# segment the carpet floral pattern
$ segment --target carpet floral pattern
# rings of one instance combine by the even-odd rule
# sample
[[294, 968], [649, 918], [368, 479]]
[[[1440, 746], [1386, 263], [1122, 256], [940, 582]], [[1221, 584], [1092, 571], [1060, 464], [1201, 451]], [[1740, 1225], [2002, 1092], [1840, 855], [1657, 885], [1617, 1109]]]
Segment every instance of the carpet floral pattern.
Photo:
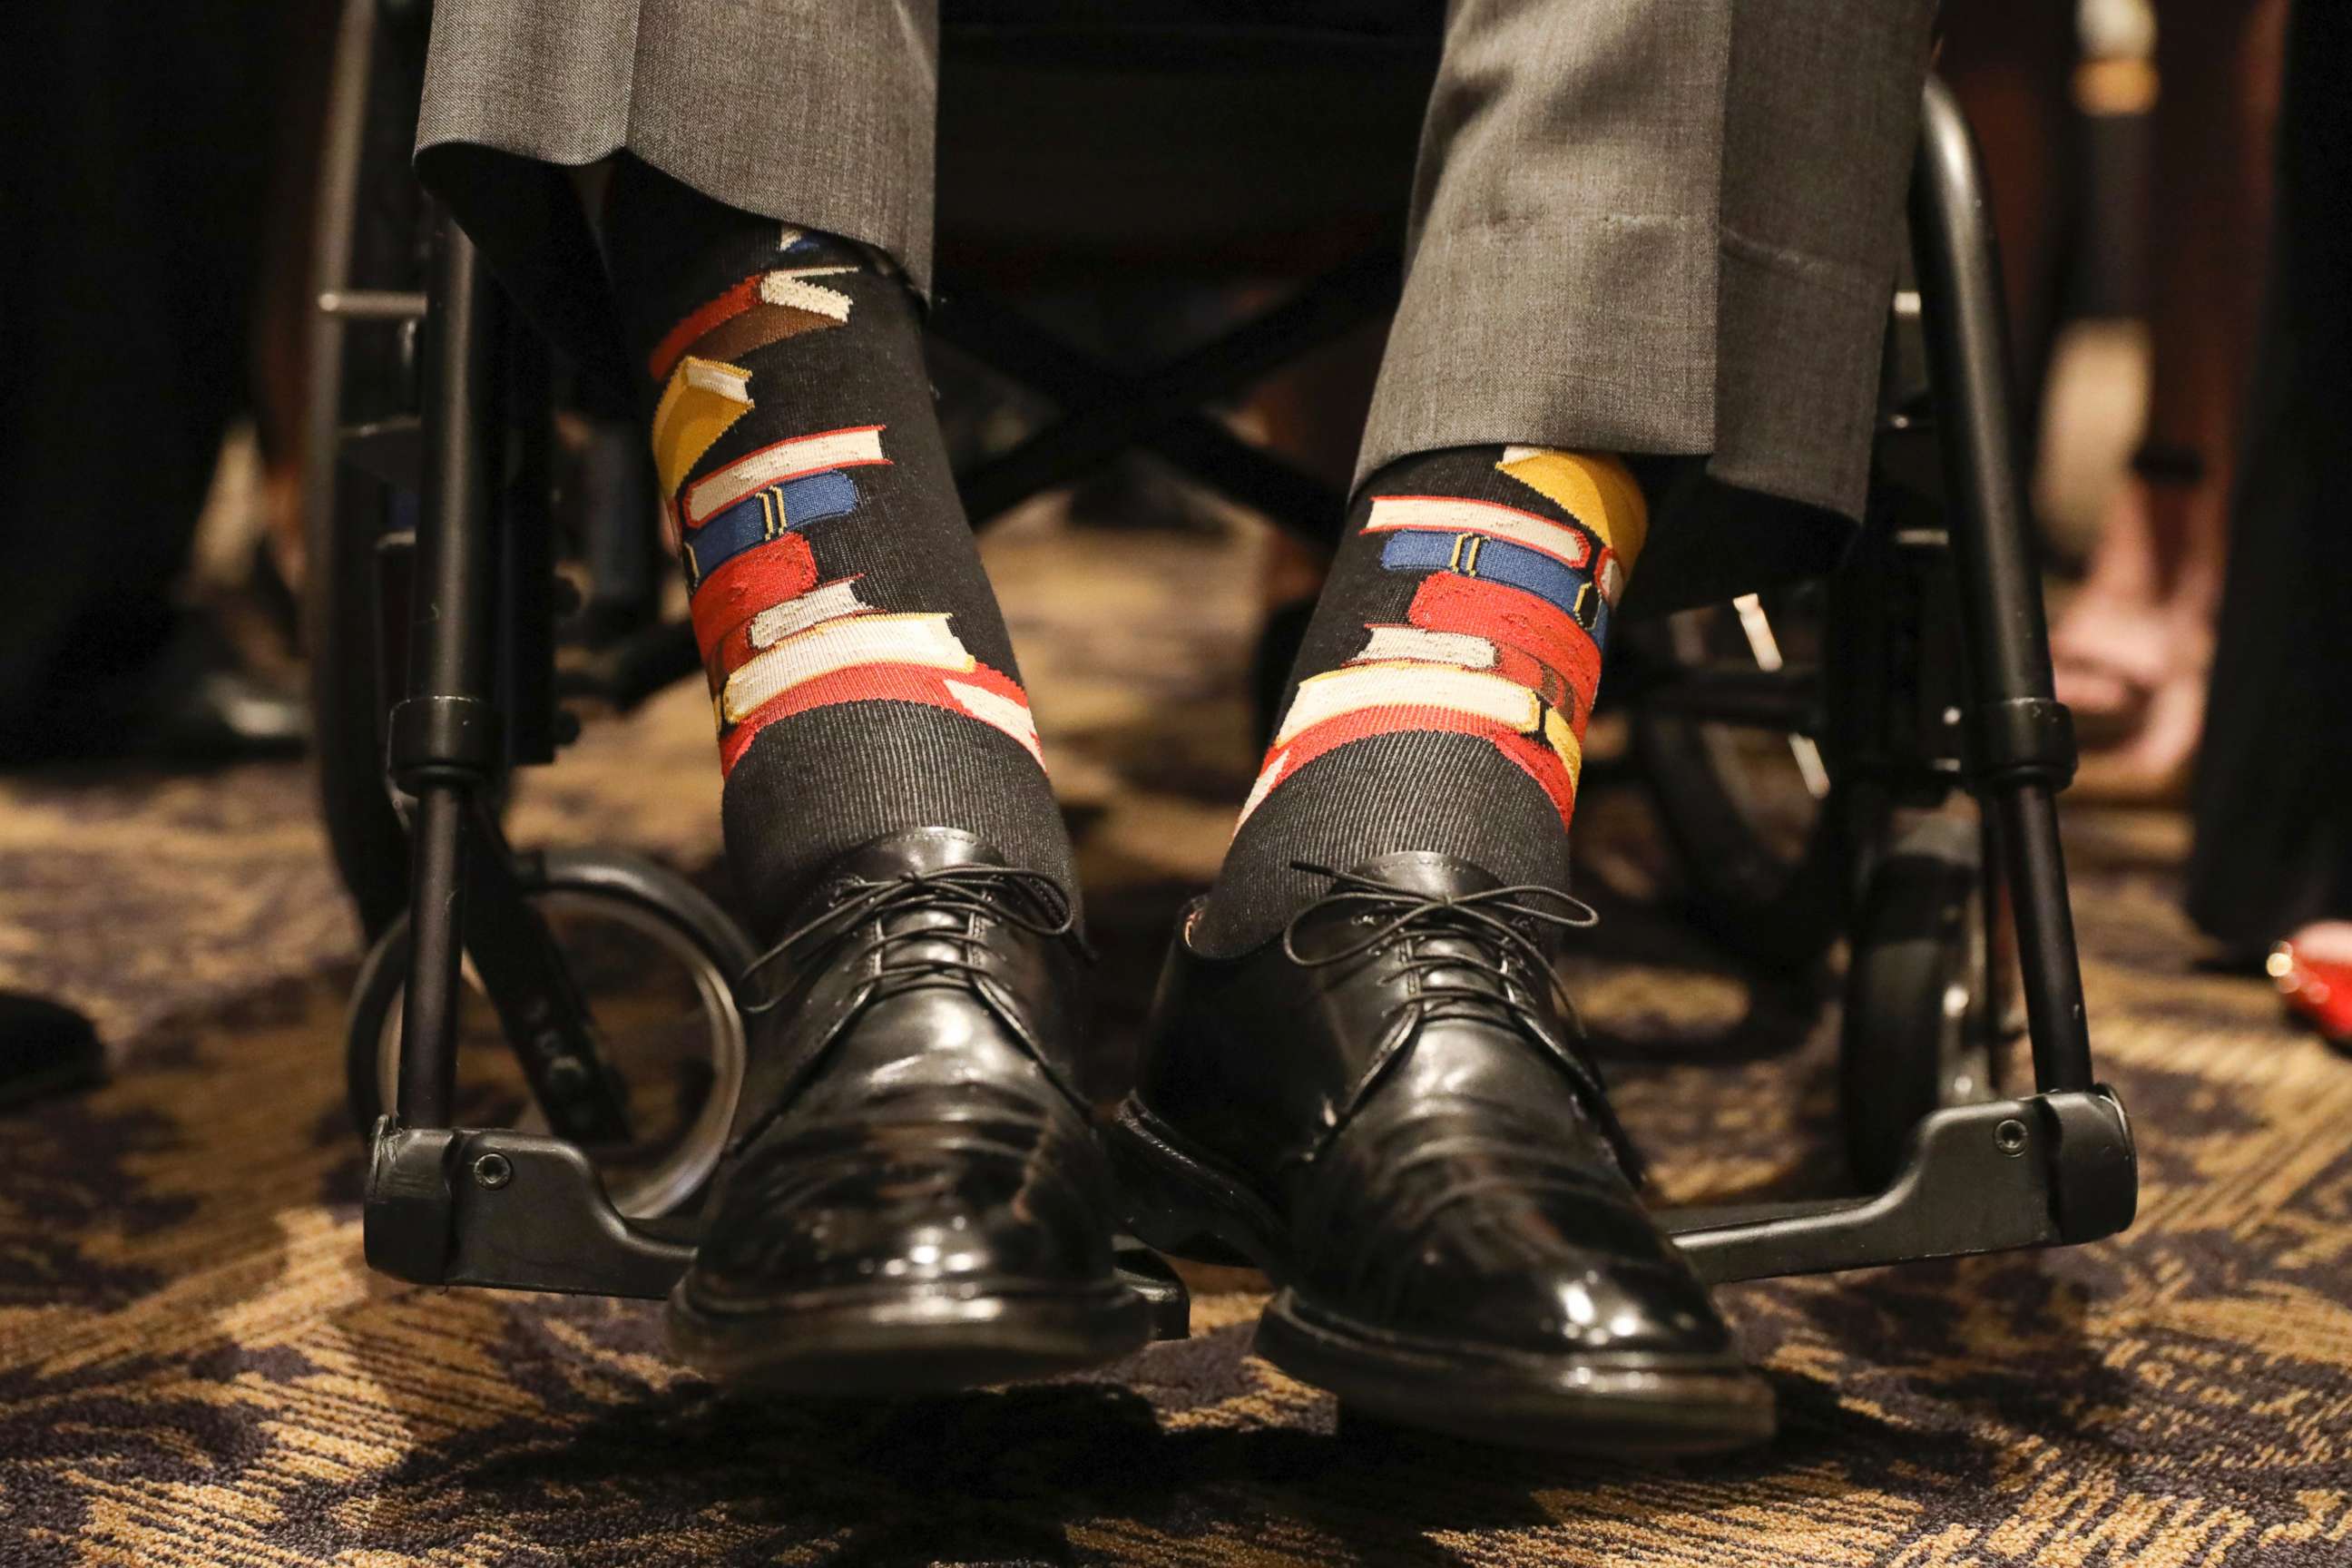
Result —
[[[0, 982], [63, 995], [100, 1019], [113, 1058], [109, 1087], [0, 1118], [0, 1564], [435, 1565], [970, 1562], [1669, 1563], [1693, 1568], [2310, 1565], [2352, 1563], [2352, 1065], [2286, 1029], [2259, 982], [2207, 970], [2173, 903], [2181, 828], [2167, 816], [2077, 813], [2069, 823], [2096, 1047], [2141, 1130], [2141, 1217], [2126, 1237], [2084, 1248], [1731, 1288], [1725, 1301], [1780, 1400], [1780, 1439], [1738, 1459], [1647, 1467], [1566, 1463], [1339, 1426], [1330, 1402], [1248, 1354], [1257, 1282], [1238, 1273], [1196, 1276], [1195, 1333], [1089, 1379], [947, 1399], [848, 1407], [729, 1401], [666, 1361], [656, 1310], [643, 1304], [416, 1289], [370, 1275], [361, 1261], [357, 1149], [342, 1112], [337, 1042], [357, 937], [327, 869], [301, 768], [260, 766], [173, 781], [46, 775], [0, 783]], [[1018, 527], [992, 544], [1048, 744], [1078, 826], [1103, 964], [1104, 1088], [1114, 1087], [1171, 910], [1212, 868], [1252, 763], [1239, 692], [1252, 605], [1243, 545], [1212, 539], [1064, 537]], [[1628, 1121], [1662, 1163], [1662, 1200], [1801, 1190], [1836, 1164], [1832, 1010], [1804, 985], [1745, 976], [1682, 922], [1636, 784], [1599, 760], [1581, 836], [1600, 845], [1585, 875], [1610, 921], [1569, 976], [1605, 1046]], [[677, 693], [629, 720], [603, 721], [517, 805], [519, 839], [625, 842], [699, 871], [715, 856], [716, 778], [700, 701]]]

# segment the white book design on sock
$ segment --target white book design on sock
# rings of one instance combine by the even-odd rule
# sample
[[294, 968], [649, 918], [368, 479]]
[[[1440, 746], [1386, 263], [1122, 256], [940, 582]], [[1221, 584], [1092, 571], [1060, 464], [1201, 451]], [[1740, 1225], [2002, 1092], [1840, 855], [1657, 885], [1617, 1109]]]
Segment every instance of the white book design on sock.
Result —
[[[749, 403], [748, 388], [751, 373], [741, 367], [688, 355], [682, 359], [665, 392], [663, 404], [669, 404], [672, 391], [682, 392], [688, 389], [705, 391], [735, 402]], [[657, 406], [656, 418], [658, 422], [662, 411]]]
[[858, 270], [854, 265], [835, 265], [770, 270], [762, 278], [759, 292], [763, 303], [809, 310], [845, 323], [849, 320], [853, 303], [850, 295], [807, 280], [812, 279], [852, 274]]
[[1505, 676], [1452, 667], [1398, 663], [1349, 665], [1303, 680], [1274, 742], [1276, 748], [1287, 745], [1306, 731], [1324, 721], [1370, 709], [1404, 707], [1436, 709], [1491, 721], [1526, 734], [1540, 731], [1544, 710], [1536, 693]]
[[749, 659], [727, 679], [721, 712], [726, 722], [738, 724], [772, 699], [810, 681], [865, 664], [910, 665], [969, 674], [978, 663], [950, 627], [947, 613], [896, 614], [860, 614], [826, 622], [782, 641]]
[[1276, 749], [1266, 760], [1242, 807], [1234, 830], [1237, 835], [1242, 823], [1245, 823], [1284, 777], [1289, 753], [1286, 749]]
[[772, 485], [834, 468], [886, 463], [881, 443], [881, 425], [817, 433], [780, 441], [749, 454], [694, 482], [686, 492], [684, 521], [690, 527], [698, 527], [715, 513]]
[[948, 679], [942, 682], [947, 692], [975, 718], [991, 724], [1023, 745], [1043, 766], [1043, 757], [1033, 711], [1024, 703], [982, 687]]
[[1582, 530], [1524, 510], [1497, 503], [1439, 497], [1375, 497], [1363, 531], [1372, 533], [1408, 531], [1474, 534], [1517, 544], [1550, 556], [1573, 568], [1585, 568], [1591, 557], [1591, 542]]
[[1499, 653], [1494, 642], [1473, 634], [1441, 631], [1408, 626], [1375, 625], [1367, 627], [1369, 638], [1363, 650], [1348, 662], [1351, 664], [1407, 662], [1427, 662], [1475, 669], [1493, 669], [1499, 661]]
[[[954, 673], [969, 673], [982, 668], [948, 626], [949, 615], [889, 615], [864, 603], [856, 594], [854, 578], [821, 585], [754, 617], [751, 637], [757, 654], [730, 676], [719, 704], [721, 724], [738, 722], [769, 700], [818, 677], [867, 663], [911, 664]], [[1043, 766], [1044, 759], [1034, 714], [1024, 700], [943, 674], [940, 689], [969, 715], [993, 727], [1019, 743]], [[743, 679], [757, 667], [761, 670], [753, 679]]]
[[1624, 574], [1619, 558], [1612, 552], [1604, 557], [1598, 577], [1598, 585], [1605, 601], [1613, 608], [1622, 597], [1624, 584]]
[[750, 625], [749, 642], [753, 650], [765, 649], [821, 624], [860, 615], [878, 612], [857, 596], [855, 579], [843, 579], [819, 585], [756, 615]]
[[1546, 707], [1538, 694], [1506, 676], [1439, 664], [1349, 664], [1303, 681], [1274, 742], [1275, 750], [1286, 747], [1316, 724], [1366, 710], [1403, 707], [1437, 710], [1496, 722], [1521, 734], [1540, 738], [1559, 758], [1573, 785], [1580, 779], [1581, 749], [1570, 721], [1557, 710]]

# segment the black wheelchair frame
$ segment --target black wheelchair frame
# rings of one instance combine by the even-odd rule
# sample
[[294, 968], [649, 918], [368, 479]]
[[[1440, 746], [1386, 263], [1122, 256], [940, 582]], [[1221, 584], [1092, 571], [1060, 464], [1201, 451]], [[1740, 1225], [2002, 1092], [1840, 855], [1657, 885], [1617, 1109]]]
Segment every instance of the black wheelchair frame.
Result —
[[[378, 947], [402, 993], [396, 1103], [373, 1123], [364, 1205], [365, 1255], [373, 1268], [411, 1282], [637, 1297], [665, 1295], [692, 1255], [691, 1217], [624, 1217], [583, 1148], [625, 1131], [626, 1099], [533, 897], [551, 884], [549, 862], [507, 844], [495, 799], [509, 769], [551, 761], [565, 735], [554, 671], [557, 590], [550, 521], [550, 351], [518, 319], [465, 235], [445, 218], [435, 225], [425, 297], [347, 293], [321, 309], [421, 322], [422, 417], [335, 433], [349, 457], [413, 472], [420, 503], [414, 526], [379, 543], [380, 649], [404, 657], [404, 693], [390, 709], [384, 765], [412, 803], [405, 835], [410, 899], [398, 948]], [[1727, 1281], [2095, 1240], [2129, 1225], [2137, 1192], [2131, 1131], [2119, 1100], [2095, 1080], [2054, 802], [2074, 764], [2070, 722], [2054, 695], [2008, 383], [1998, 268], [1975, 151], [1956, 104], [1929, 84], [1909, 206], [1929, 384], [1926, 409], [1888, 409], [1882, 431], [1931, 443], [1948, 505], [1941, 526], [1874, 529], [1858, 553], [1870, 580], [1839, 595], [1849, 679], [1819, 671], [1685, 671], [1645, 690], [1641, 700], [1696, 716], [1834, 736], [1846, 800], [1929, 805], [1965, 786], [1981, 811], [1984, 922], [2011, 914], [2032, 1061], [2033, 1092], [1934, 1108], [1896, 1144], [1883, 1188], [1860, 1198], [1667, 1211], [1658, 1216], [1706, 1279]], [[947, 280], [935, 330], [994, 367], [1058, 398], [1071, 413], [961, 480], [976, 522], [1136, 443], [1287, 527], [1328, 539], [1345, 500], [1232, 435], [1200, 406], [1384, 310], [1394, 293], [1393, 253], [1356, 261], [1213, 344], [1139, 378], [1055, 342], [981, 291]], [[543, 1134], [453, 1125], [462, 967], [468, 960], [550, 1124]], [[748, 952], [740, 931], [671, 873], [623, 857], [572, 857], [564, 876], [696, 931], [713, 953]], [[1965, 672], [1957, 694], [1887, 669], [1876, 652], [1917, 631], [1891, 622], [1948, 593]], [[1157, 1304], [1163, 1334], [1185, 1332], [1184, 1288], [1160, 1260], [1132, 1244], [1121, 1255], [1129, 1283]], [[696, 668], [684, 628], [663, 627], [633, 657], [624, 700]]]

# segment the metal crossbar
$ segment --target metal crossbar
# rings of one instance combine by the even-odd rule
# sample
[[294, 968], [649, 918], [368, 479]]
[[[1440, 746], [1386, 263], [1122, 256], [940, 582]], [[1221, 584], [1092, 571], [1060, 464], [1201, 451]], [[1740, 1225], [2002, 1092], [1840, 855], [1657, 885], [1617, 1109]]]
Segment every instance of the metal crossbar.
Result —
[[1390, 310], [1395, 300], [1398, 264], [1395, 251], [1381, 247], [1321, 276], [1274, 308], [1202, 346], [1150, 371], [1130, 374], [1059, 341], [979, 287], [948, 278], [931, 327], [945, 341], [1063, 405], [1064, 415], [1004, 454], [981, 464], [961, 479], [965, 506], [976, 527], [1044, 489], [1066, 482], [1131, 446], [1143, 446], [1199, 479], [1287, 529], [1328, 544], [1341, 528], [1345, 497], [1281, 459], [1238, 438], [1201, 409]]

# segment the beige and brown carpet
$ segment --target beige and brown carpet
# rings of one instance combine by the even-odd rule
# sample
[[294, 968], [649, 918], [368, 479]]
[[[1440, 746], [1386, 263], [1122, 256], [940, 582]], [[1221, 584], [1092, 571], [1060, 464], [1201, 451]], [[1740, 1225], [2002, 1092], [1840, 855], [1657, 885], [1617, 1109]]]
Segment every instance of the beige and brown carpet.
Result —
[[[728, 1402], [666, 1362], [654, 1310], [641, 1304], [420, 1290], [371, 1276], [360, 1259], [357, 1149], [341, 1112], [337, 1036], [356, 939], [325, 865], [301, 768], [254, 767], [183, 781], [44, 776], [0, 784], [0, 980], [72, 999], [101, 1021], [114, 1058], [110, 1087], [0, 1119], [0, 1564], [348, 1565], [1306, 1561], [2117, 1568], [2352, 1563], [2352, 1065], [2286, 1029], [2259, 982], [2205, 971], [2172, 901], [2181, 828], [2166, 816], [2076, 816], [2070, 823], [2095, 1041], [2141, 1128], [2145, 1183], [2137, 1227], [2094, 1247], [1730, 1289], [1726, 1300], [1781, 1401], [1779, 1441], [1732, 1461], [1646, 1467], [1582, 1464], [1336, 1431], [1330, 1403], [1250, 1357], [1248, 1280], [1204, 1278], [1192, 1341], [1155, 1348], [1096, 1380], [863, 1409]], [[1131, 1035], [1167, 913], [1212, 868], [1249, 764], [1238, 689], [1251, 626], [1244, 542], [1058, 533], [1038, 524], [992, 545], [1084, 846], [1104, 964], [1106, 1079]], [[1836, 1167], [1828, 1013], [1800, 988], [1744, 978], [1681, 923], [1639, 793], [1597, 771], [1580, 836], [1612, 921], [1572, 978], [1606, 1039], [1629, 1120], [1663, 1163], [1666, 1198], [1801, 1189]], [[632, 843], [694, 868], [713, 858], [715, 779], [700, 703], [684, 693], [627, 721], [604, 721], [518, 805], [519, 837]]]

